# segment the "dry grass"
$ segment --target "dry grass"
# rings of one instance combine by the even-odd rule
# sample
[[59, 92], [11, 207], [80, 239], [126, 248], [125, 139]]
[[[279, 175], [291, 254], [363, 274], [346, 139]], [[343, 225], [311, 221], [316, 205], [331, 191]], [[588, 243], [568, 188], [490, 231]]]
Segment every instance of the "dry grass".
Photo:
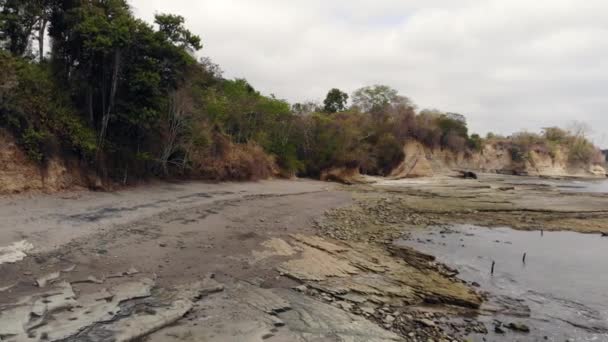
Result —
[[204, 152], [193, 158], [193, 176], [208, 179], [221, 181], [230, 180], [240, 180], [238, 181], [267, 179], [277, 174], [277, 167], [273, 157], [269, 156], [260, 146], [253, 143], [243, 144], [234, 144], [227, 136], [216, 134], [213, 138], [213, 142], [209, 148]]

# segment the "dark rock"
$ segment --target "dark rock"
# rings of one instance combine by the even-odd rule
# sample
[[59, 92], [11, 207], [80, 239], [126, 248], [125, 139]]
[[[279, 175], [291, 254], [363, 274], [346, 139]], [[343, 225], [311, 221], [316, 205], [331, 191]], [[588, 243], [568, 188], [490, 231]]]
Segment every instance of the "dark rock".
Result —
[[416, 322], [426, 327], [434, 327], [437, 325], [434, 322], [428, 319], [417, 319]]
[[478, 177], [476, 173], [469, 171], [460, 171], [461, 175], [462, 178], [467, 179], [478, 179]]
[[530, 328], [526, 325], [522, 323], [518, 323], [512, 322], [507, 325], [507, 329], [508, 328], [511, 330], [526, 333], [530, 332]]
[[499, 326], [497, 326], [499, 325], [495, 326], [494, 331], [495, 333], [500, 334], [505, 334], [505, 330], [504, 330]]

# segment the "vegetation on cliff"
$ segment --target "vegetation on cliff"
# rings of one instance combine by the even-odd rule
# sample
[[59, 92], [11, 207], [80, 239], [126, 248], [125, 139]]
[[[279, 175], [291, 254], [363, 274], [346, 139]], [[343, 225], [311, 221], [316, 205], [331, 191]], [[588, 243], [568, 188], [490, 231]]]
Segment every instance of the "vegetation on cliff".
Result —
[[[360, 168], [363, 173], [385, 175], [403, 159], [403, 145], [409, 140], [417, 140], [429, 148], [471, 153], [483, 151], [484, 139], [475, 134], [470, 135], [463, 115], [432, 110], [417, 110], [412, 101], [389, 87], [380, 85], [361, 88], [352, 94], [349, 108], [349, 95], [338, 89], [330, 90], [322, 106], [311, 103], [290, 104], [272, 95], [264, 96], [244, 79], [224, 79], [220, 67], [207, 58], [197, 59], [194, 54], [203, 47], [201, 39], [186, 28], [183, 17], [170, 14], [157, 14], [152, 25], [134, 17], [126, 0], [95, 1], [19, 0], [0, 0], [0, 126], [10, 130], [31, 159], [43, 164], [53, 155], [67, 155], [76, 158], [103, 177], [126, 182], [149, 175], [221, 179], [256, 179], [278, 174], [319, 177], [323, 170], [334, 167]], [[556, 145], [568, 144], [572, 162], [597, 162], [598, 151], [583, 137], [552, 128], [543, 135], [521, 134], [507, 139], [514, 157], [524, 159], [531, 149], [545, 148], [550, 152]]]
[[565, 130], [558, 127], [547, 127], [540, 134], [536, 133], [524, 132], [517, 133], [507, 138], [489, 134], [485, 142], [495, 144], [506, 146], [509, 150], [513, 161], [522, 163], [532, 159], [531, 154], [535, 153], [548, 155], [556, 160], [558, 153], [562, 152], [566, 154], [564, 158], [568, 165], [575, 166], [583, 166], [591, 164], [601, 165], [605, 163], [602, 152], [585, 137], [584, 129], [576, 127], [570, 130]]

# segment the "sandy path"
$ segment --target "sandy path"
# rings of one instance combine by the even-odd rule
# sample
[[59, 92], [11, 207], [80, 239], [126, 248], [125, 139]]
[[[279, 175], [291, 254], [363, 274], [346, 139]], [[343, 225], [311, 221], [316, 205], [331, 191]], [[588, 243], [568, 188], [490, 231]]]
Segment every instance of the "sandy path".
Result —
[[253, 183], [230, 183], [214, 184], [199, 182], [171, 183], [163, 183], [110, 193], [86, 192], [79, 192], [49, 195], [23, 195], [0, 198], [0, 248], [5, 248], [20, 241], [25, 240], [33, 245], [33, 250], [37, 252], [53, 250], [75, 239], [96, 233], [102, 230], [162, 213], [205, 205], [220, 201], [234, 200], [263, 195], [278, 195], [322, 191], [330, 186], [326, 183], [302, 180], [298, 181], [286, 181], [276, 180]]

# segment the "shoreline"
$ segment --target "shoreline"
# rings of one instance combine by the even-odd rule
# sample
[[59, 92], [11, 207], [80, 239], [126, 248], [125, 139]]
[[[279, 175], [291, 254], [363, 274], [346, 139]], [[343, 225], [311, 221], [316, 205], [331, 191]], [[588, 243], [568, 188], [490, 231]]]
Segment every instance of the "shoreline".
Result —
[[[15, 211], [6, 206], [7, 222], [3, 228], [4, 234], [28, 222], [38, 230], [16, 237], [34, 241], [34, 248], [44, 236], [53, 236], [59, 247], [27, 254], [21, 261], [0, 264], [0, 272], [7, 275], [6, 281], [0, 282], [0, 336], [12, 324], [6, 325], [7, 310], [27, 310], [15, 303], [31, 300], [58, 287], [75, 293], [59, 306], [87, 306], [86, 298], [101, 296], [105, 290], [126, 297], [116, 306], [126, 315], [107, 318], [126, 335], [132, 331], [123, 324], [147, 327], [149, 318], [174, 317], [170, 320], [160, 319], [160, 329], [143, 330], [149, 341], [192, 341], [238, 335], [243, 340], [306, 340], [312, 331], [327, 337], [339, 331], [340, 336], [356, 340], [464, 341], [468, 334], [486, 332], [492, 328], [473, 318], [482, 301], [474, 285], [457, 279], [454, 270], [436, 261], [434, 257], [408, 248], [400, 248], [391, 243], [413, 229], [460, 222], [510, 224], [526, 230], [541, 226], [549, 230], [568, 220], [571, 228], [585, 232], [608, 230], [608, 196], [580, 193], [564, 193], [560, 190], [529, 184], [506, 190], [504, 182], [482, 176], [480, 180], [440, 178], [402, 182], [400, 186], [381, 184], [344, 186], [307, 180], [212, 184], [192, 182], [158, 184], [151, 188], [136, 188], [116, 193], [82, 194], [76, 197], [46, 196], [42, 198], [3, 199], [14, 208], [26, 205], [30, 212]], [[149, 284], [152, 290], [140, 300], [122, 292], [126, 284]], [[89, 338], [104, 326], [82, 322], [82, 331], [66, 339]], [[148, 317], [128, 311], [135, 304], [159, 312]], [[49, 312], [56, 323], [71, 319]], [[24, 320], [20, 326], [28, 326], [29, 310], [25, 316], [14, 315]], [[43, 328], [33, 328], [28, 333], [44, 334]], [[176, 310], [178, 305], [187, 305], [187, 311]]]

